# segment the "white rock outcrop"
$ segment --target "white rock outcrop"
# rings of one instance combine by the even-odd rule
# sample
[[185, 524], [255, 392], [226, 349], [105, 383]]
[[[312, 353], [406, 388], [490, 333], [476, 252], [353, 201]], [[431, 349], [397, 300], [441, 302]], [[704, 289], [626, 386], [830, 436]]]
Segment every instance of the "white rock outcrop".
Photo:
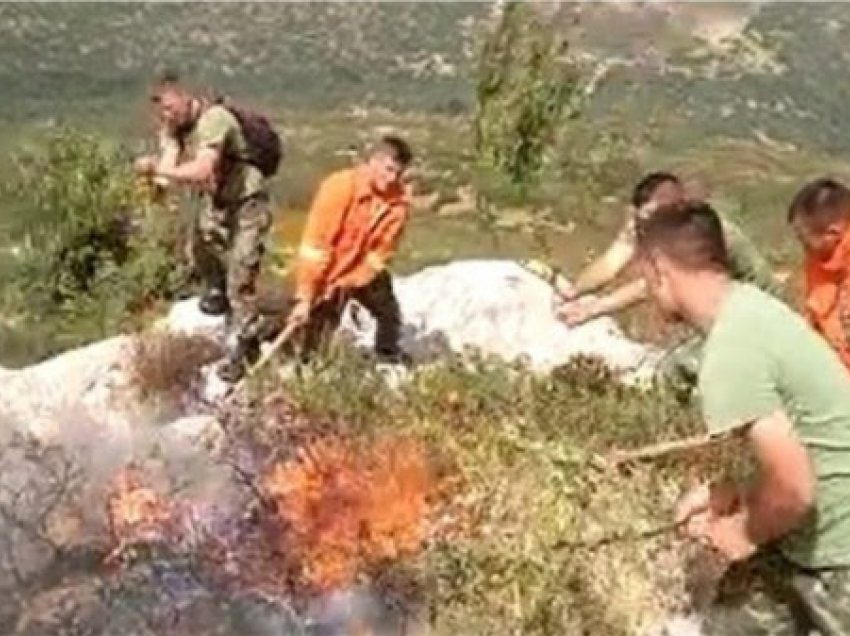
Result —
[[[468, 260], [430, 267], [412, 275], [395, 279], [394, 286], [403, 314], [402, 347], [418, 361], [427, 361], [451, 351], [461, 352], [470, 347], [509, 361], [525, 359], [532, 369], [545, 372], [579, 355], [597, 356], [613, 369], [624, 373], [627, 379], [649, 377], [659, 354], [654, 348], [628, 339], [612, 318], [600, 318], [575, 328], [568, 327], [553, 315], [554, 292], [546, 282], [514, 261], [504, 260]], [[353, 304], [344, 317], [342, 328], [360, 345], [369, 346], [374, 339], [374, 322], [369, 314]]]
[[[419, 362], [428, 362], [452, 352], [460, 353], [470, 348], [511, 361], [524, 358], [532, 369], [544, 372], [579, 355], [597, 356], [628, 379], [650, 375], [658, 353], [654, 349], [626, 338], [612, 318], [597, 319], [577, 328], [569, 328], [552, 316], [553, 291], [544, 281], [511, 260], [469, 260], [427, 268], [410, 276], [396, 278], [394, 285], [403, 312], [403, 347]], [[131, 336], [117, 336], [61, 355], [20, 370], [0, 370], [0, 412], [43, 439], [59, 439], [85, 429], [93, 442], [107, 430], [110, 438], [130, 438], [132, 426], [150, 416], [147, 408], [132, 397], [126, 364]], [[223, 320], [202, 315], [195, 298], [176, 303], [157, 327], [177, 333], [202, 335], [219, 339], [223, 337]], [[371, 346], [375, 326], [370, 314], [353, 304], [344, 317], [342, 327], [360, 345]]]
[[118, 336], [66, 352], [43, 362], [18, 370], [7, 370], [3, 373], [0, 391], [0, 412], [4, 419], [15, 425], [22, 426], [41, 440], [53, 442], [67, 440], [71, 437], [88, 437], [92, 443], [97, 443], [97, 435], [107, 433], [113, 439], [129, 433], [129, 423], [133, 418], [133, 405], [125, 398], [128, 386], [128, 375], [120, 362], [126, 359], [131, 343], [130, 336]]

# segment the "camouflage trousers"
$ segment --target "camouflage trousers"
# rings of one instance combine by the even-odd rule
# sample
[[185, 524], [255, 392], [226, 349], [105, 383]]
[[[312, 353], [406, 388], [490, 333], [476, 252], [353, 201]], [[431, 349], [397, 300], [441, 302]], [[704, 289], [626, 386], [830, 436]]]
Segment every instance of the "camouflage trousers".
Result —
[[265, 251], [264, 242], [271, 224], [271, 216], [268, 196], [258, 195], [232, 205], [216, 205], [212, 203], [201, 210], [197, 218], [192, 243], [193, 261], [206, 292], [217, 290], [225, 294], [229, 304], [228, 329], [233, 332], [246, 335], [258, 321], [257, 294], [257, 281], [260, 271], [260, 264]]
[[677, 393], [685, 398], [690, 398], [696, 386], [703, 352], [704, 338], [701, 334], [693, 334], [665, 352], [662, 359], [657, 372], [660, 379], [672, 387]]
[[723, 576], [717, 598], [706, 613], [702, 632], [707, 636], [850, 636], [850, 569], [842, 569], [814, 571], [801, 569], [773, 551], [733, 567]]
[[399, 346], [401, 319], [400, 309], [393, 291], [391, 276], [387, 271], [383, 271], [365, 286], [334, 292], [330, 298], [318, 303], [313, 310], [307, 326], [303, 344], [303, 355], [308, 356], [318, 349], [319, 347], [339, 325], [343, 311], [349, 300], [356, 300], [376, 319], [375, 352], [379, 357], [392, 358], [399, 356], [401, 352]]

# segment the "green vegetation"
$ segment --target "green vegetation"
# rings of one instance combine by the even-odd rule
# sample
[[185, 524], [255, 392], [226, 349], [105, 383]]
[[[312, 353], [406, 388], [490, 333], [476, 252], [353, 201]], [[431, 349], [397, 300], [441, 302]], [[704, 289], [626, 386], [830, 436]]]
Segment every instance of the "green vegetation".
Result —
[[[593, 360], [581, 360], [544, 378], [492, 360], [450, 361], [424, 371], [397, 390], [391, 390], [371, 367], [342, 346], [302, 374], [283, 383], [272, 373], [253, 385], [254, 396], [267, 407], [233, 421], [234, 432], [286, 459], [307, 439], [329, 436], [365, 443], [388, 435], [417, 440], [426, 448], [438, 475], [453, 485], [436, 504], [434, 536], [416, 560], [395, 564], [403, 570], [389, 580], [407, 582], [398, 590], [389, 582], [389, 593], [427, 596], [436, 634], [525, 635], [587, 634], [632, 635], [685, 604], [688, 559], [712, 560], [666, 531], [650, 539], [638, 535], [669, 524], [668, 514], [685, 474], [710, 476], [733, 467], [731, 449], [689, 454], [682, 463], [669, 461], [619, 470], [604, 459], [610, 450], [681, 437], [698, 431], [698, 420], [662, 391], [645, 392], [620, 386]], [[297, 416], [286, 410], [297, 403]], [[315, 423], [303, 430], [303, 421]]]
[[[480, 3], [197, 3], [121, 4], [91, 2], [83, 3], [0, 3], [2, 97], [0, 118], [15, 121], [60, 121], [81, 117], [96, 125], [138, 104], [153, 71], [173, 66], [195, 80], [282, 108], [352, 111], [377, 108], [447, 114], [469, 113], [475, 105], [476, 38], [490, 27], [494, 6]], [[664, 118], [664, 140], [676, 146], [719, 135], [752, 139], [756, 133], [800, 146], [847, 152], [846, 107], [850, 97], [844, 78], [846, 63], [845, 45], [850, 17], [843, 3], [720, 3], [644, 5], [562, 3], [559, 9], [534, 7], [550, 13], [541, 21], [568, 43], [592, 89], [584, 109], [593, 117], [625, 117], [631, 133], [640, 132], [650, 118]], [[738, 19], [741, 27], [724, 38], [711, 36], [714, 29], [721, 33]]]
[[[278, 211], [273, 239], [280, 265], [285, 266], [316, 184], [327, 171], [344, 166], [367, 140], [388, 126], [410, 138], [417, 153], [418, 204], [394, 268], [398, 274], [460, 258], [546, 256], [574, 271], [616, 231], [633, 181], [645, 170], [670, 169], [701, 186], [750, 232], [775, 266], [796, 271], [797, 249], [784, 223], [784, 206], [801, 181], [824, 172], [850, 177], [850, 164], [834, 152], [846, 152], [844, 66], [847, 13], [838, 6], [771, 3], [755, 12], [741, 39], [717, 51], [686, 30], [656, 24], [661, 61], [629, 59], [641, 23], [632, 13], [588, 2], [577, 24], [590, 29], [599, 10], [600, 25], [580, 39], [569, 27], [574, 5], [548, 17], [529, 5], [508, 5], [491, 32], [481, 31], [491, 6], [457, 3], [365, 3], [97, 4], [0, 4], [3, 99], [0, 103], [0, 132], [8, 146], [25, 144], [19, 161], [1, 156], [0, 239], [0, 362], [21, 365], [141, 324], [189, 287], [183, 251], [192, 201], [178, 198], [176, 208], [154, 202], [129, 176], [129, 158], [146, 132], [139, 98], [154, 69], [174, 65], [190, 78], [266, 103], [285, 132], [290, 152], [274, 185]], [[722, 470], [722, 457], [708, 456], [617, 471], [599, 460], [609, 449], [680, 437], [697, 428], [696, 417], [660, 390], [644, 393], [617, 385], [592, 361], [581, 361], [544, 378], [490, 360], [448, 361], [392, 392], [372, 369], [342, 350], [310, 372], [286, 382], [270, 376], [253, 389], [267, 397], [281, 394], [316, 426], [363, 440], [385, 433], [414, 436], [459, 486], [442, 512], [460, 527], [428, 544], [409, 574], [429, 592], [438, 634], [628, 634], [684, 602], [686, 546], [667, 533], [646, 541], [633, 536], [668, 522], [667, 512], [687, 474]], [[207, 342], [137, 339], [133, 375], [146, 397], [188, 383], [196, 366], [215, 355]], [[268, 410], [243, 418], [243, 433], [275, 448], [291, 449], [285, 419]], [[668, 335], [644, 308], [626, 316], [631, 333], [656, 341]], [[597, 538], [622, 534], [626, 539], [593, 548]], [[285, 284], [270, 274], [265, 284]]]
[[546, 150], [551, 144], [557, 127], [563, 124], [564, 114], [572, 116], [578, 88], [577, 74], [567, 55], [568, 44], [537, 9], [520, 3], [510, 3], [505, 7], [498, 24], [485, 42], [480, 57], [478, 80], [476, 126], [476, 147], [482, 158], [503, 173], [517, 186], [537, 178], [544, 164]]
[[[106, 115], [139, 99], [153, 73], [165, 67], [175, 68], [194, 81], [288, 106], [310, 109], [377, 105], [425, 110], [459, 110], [471, 101], [467, 83], [468, 51], [474, 20], [488, 9], [477, 3], [326, 3], [322, 4], [253, 2], [216, 4], [212, 3], [119, 4], [92, 2], [69, 4], [0, 4], [0, 27], [4, 33], [0, 53], [4, 63], [0, 76], [4, 91], [0, 114], [13, 117], [62, 117], [92, 109]], [[56, 112], [55, 103], [60, 96], [63, 102], [62, 112]]]
[[76, 133], [62, 133], [50, 141], [44, 155], [20, 157], [17, 164], [18, 177], [7, 194], [17, 222], [9, 228], [12, 242], [10, 263], [4, 268], [2, 341], [6, 359], [40, 359], [76, 345], [117, 333], [130, 318], [152, 309], [157, 302], [173, 299], [188, 281], [187, 266], [181, 262], [180, 246], [187, 233], [180, 231], [179, 218], [168, 213], [164, 207], [148, 202], [143, 192], [137, 191], [128, 169], [129, 159], [96, 139]]

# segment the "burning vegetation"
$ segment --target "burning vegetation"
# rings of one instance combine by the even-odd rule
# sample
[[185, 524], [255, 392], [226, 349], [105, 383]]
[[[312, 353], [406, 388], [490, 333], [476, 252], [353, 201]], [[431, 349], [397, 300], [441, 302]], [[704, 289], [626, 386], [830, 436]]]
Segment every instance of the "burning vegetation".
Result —
[[275, 503], [281, 530], [279, 537], [279, 550], [296, 553], [300, 566], [299, 577], [310, 587], [325, 591], [351, 584], [362, 573], [380, 563], [393, 561], [418, 553], [426, 537], [433, 485], [424, 450], [412, 440], [387, 438], [364, 450], [338, 439], [328, 438], [312, 443], [301, 451], [295, 460], [274, 466], [264, 480], [264, 487]]
[[[200, 507], [193, 501], [170, 497], [134, 466], [125, 467], [113, 480], [106, 508], [113, 548], [104, 563], [126, 567], [142, 546], [157, 546], [175, 555], [185, 550], [187, 533], [203, 536], [192, 544], [200, 574], [242, 592], [250, 590], [287, 602], [307, 602], [373, 584], [377, 578], [421, 554], [430, 533], [432, 512], [437, 508], [437, 490], [425, 447], [414, 439], [389, 436], [367, 444], [332, 435], [305, 444], [290, 460], [273, 462], [252, 489], [251, 515], [232, 507], [229, 511]], [[203, 516], [230, 516], [229, 520], [198, 519]]]
[[174, 509], [172, 504], [147, 484], [141, 471], [129, 465], [117, 475], [113, 483], [113, 488], [107, 503], [107, 516], [111, 535], [117, 546], [113, 554], [117, 556], [124, 547], [132, 544], [165, 540], [174, 519]]
[[[226, 440], [214, 457], [198, 446], [203, 464], [163, 447], [152, 456], [140, 449], [124, 469], [99, 438], [95, 450], [66, 466], [64, 451], [14, 442], [0, 454], [0, 632], [25, 636], [60, 635], [69, 620], [86, 626], [84, 634], [227, 635], [265, 636], [273, 634], [408, 636], [412, 634], [609, 634], [616, 636], [644, 634], [646, 625], [684, 606], [683, 549], [673, 534], [639, 538], [664, 522], [682, 475], [673, 464], [661, 470], [634, 465], [628, 472], [600, 469], [593, 459], [613, 446], [637, 446], [647, 440], [682, 437], [692, 426], [669, 397], [626, 389], [582, 367], [540, 379], [500, 367], [450, 368], [421, 374], [399, 392], [385, 391], [353, 361], [344, 361], [325, 378], [290, 381], [284, 390], [274, 379], [263, 379], [231, 413], [219, 413]], [[81, 510], [80, 524], [67, 524], [68, 510]], [[61, 613], [38, 610], [56, 605], [63, 598]], [[345, 399], [340, 396], [340, 382], [349, 382]], [[623, 536], [623, 541], [599, 541], [610, 535]], [[380, 627], [389, 607], [395, 615]]]

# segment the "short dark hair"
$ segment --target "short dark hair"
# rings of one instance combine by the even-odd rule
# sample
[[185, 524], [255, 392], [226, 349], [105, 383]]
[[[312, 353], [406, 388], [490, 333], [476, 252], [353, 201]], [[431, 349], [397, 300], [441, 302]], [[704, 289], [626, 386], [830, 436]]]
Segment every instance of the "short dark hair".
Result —
[[799, 219], [816, 229], [824, 229], [833, 222], [850, 219], [850, 190], [840, 182], [832, 178], [820, 178], [807, 184], [795, 195], [788, 209], [788, 221], [792, 222]]
[[644, 176], [635, 186], [633, 190], [631, 199], [632, 205], [636, 208], [641, 208], [651, 200], [659, 186], [669, 182], [677, 185], [681, 185], [680, 179], [674, 174], [667, 172], [660, 171], [650, 173]]
[[160, 102], [163, 93], [170, 90], [183, 90], [181, 83], [179, 74], [173, 69], [166, 69], [156, 75], [152, 86], [150, 98], [152, 102]]
[[699, 201], [686, 201], [660, 207], [657, 213], [637, 221], [637, 243], [639, 252], [645, 254], [656, 250], [661, 252], [677, 264], [687, 269], [729, 272], [729, 259], [721, 220], [713, 208], [706, 203]]
[[372, 155], [379, 153], [386, 153], [395, 161], [405, 168], [409, 166], [413, 159], [413, 154], [410, 145], [401, 137], [394, 135], [384, 135], [373, 146], [370, 153]]

